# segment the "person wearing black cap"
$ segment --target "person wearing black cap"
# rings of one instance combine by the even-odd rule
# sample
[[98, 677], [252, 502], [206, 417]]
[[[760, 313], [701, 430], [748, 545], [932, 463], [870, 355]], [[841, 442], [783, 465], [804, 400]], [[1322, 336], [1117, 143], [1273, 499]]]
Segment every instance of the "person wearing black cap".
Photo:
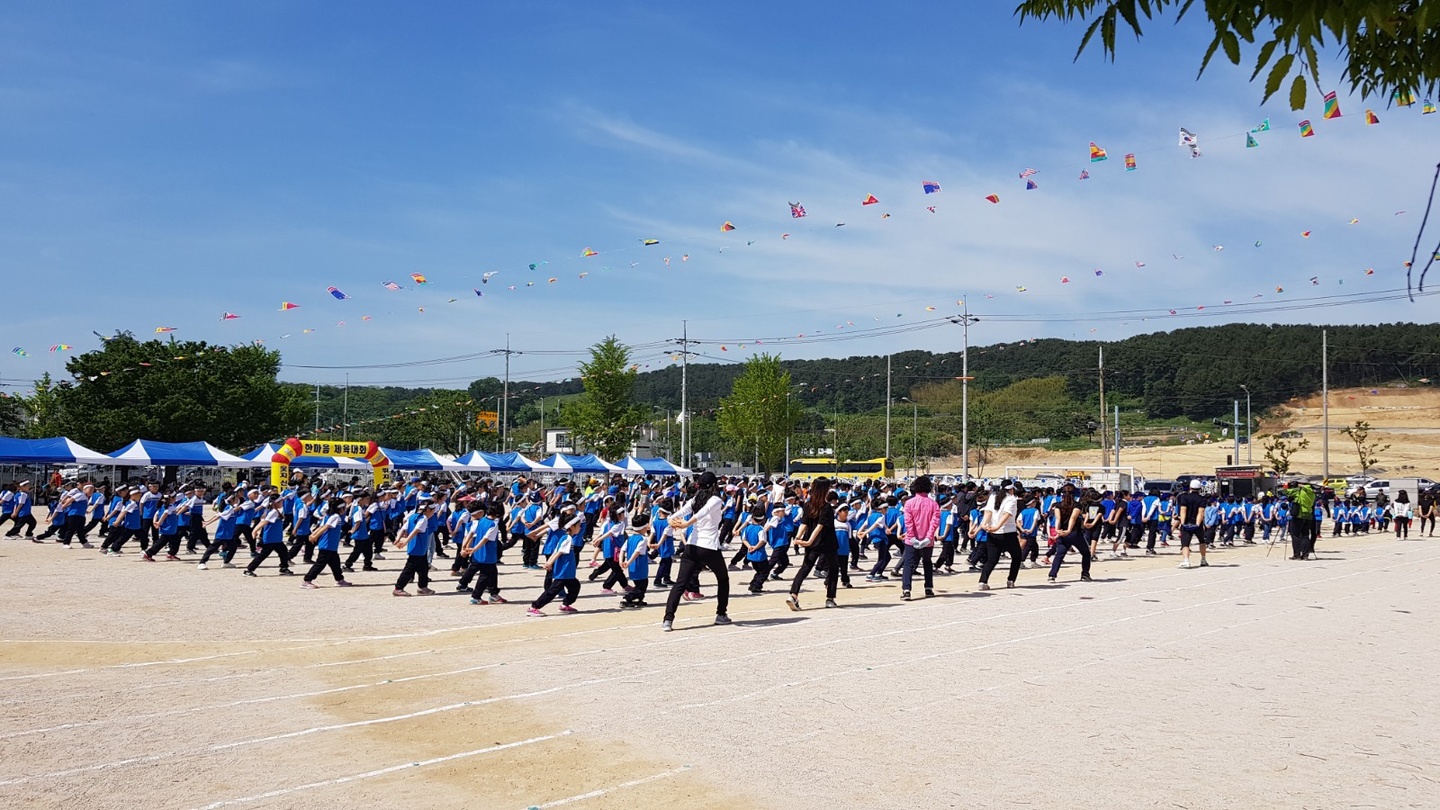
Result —
[[668, 519], [672, 533], [694, 526], [694, 532], [684, 545], [678, 575], [668, 597], [662, 627], [667, 632], [673, 630], [673, 621], [687, 584], [701, 568], [708, 568], [717, 579], [715, 624], [731, 624], [727, 612], [729, 592], [728, 572], [723, 554], [720, 550], [719, 525], [723, 517], [724, 505], [716, 490], [717, 478], [712, 472], [706, 471], [697, 480], [698, 488], [693, 498], [682, 506], [678, 512]]
[[1007, 587], [1014, 587], [1022, 564], [1022, 551], [1019, 545], [1016, 518], [1018, 511], [1018, 495], [1021, 490], [1020, 486], [1009, 479], [1004, 479], [992, 493], [983, 511], [982, 528], [987, 532], [986, 555], [979, 583], [980, 590], [989, 590], [988, 578], [998, 563], [1002, 553], [1009, 554], [1011, 559]]

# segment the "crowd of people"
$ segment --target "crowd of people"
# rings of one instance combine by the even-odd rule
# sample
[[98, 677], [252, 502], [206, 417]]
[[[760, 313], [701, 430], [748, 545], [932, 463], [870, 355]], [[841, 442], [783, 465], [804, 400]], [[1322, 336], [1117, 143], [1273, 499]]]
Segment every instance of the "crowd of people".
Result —
[[417, 477], [382, 488], [294, 475], [286, 488], [237, 481], [213, 492], [202, 483], [56, 481], [41, 531], [30, 481], [0, 487], [0, 527], [10, 524], [6, 537], [55, 542], [67, 548], [93, 548], [93, 536], [106, 557], [122, 557], [133, 540], [141, 561], [181, 561], [180, 553], [199, 554], [197, 569], [244, 567], [243, 575], [256, 578], [273, 555], [280, 576], [294, 575], [296, 561], [306, 566], [300, 586], [312, 590], [327, 572], [337, 586], [348, 586], [353, 571], [377, 572], [388, 551], [405, 559], [391, 592], [397, 597], [433, 594], [431, 572], [448, 564], [457, 591], [468, 591], [474, 605], [504, 604], [498, 568], [507, 562], [542, 578], [542, 592], [526, 609], [534, 617], [558, 599], [560, 612], [573, 614], [583, 584], [594, 583], [624, 609], [645, 609], [651, 588], [666, 593], [663, 628], [669, 630], [681, 603], [705, 600], [699, 572], [713, 576], [716, 623], [727, 624], [731, 572], [748, 579], [747, 592], [758, 595], [788, 579], [786, 605], [799, 611], [805, 581], [823, 582], [826, 607], [838, 607], [838, 588], [899, 580], [901, 600], [915, 599], [915, 579], [925, 597], [933, 596], [935, 575], [977, 574], [981, 591], [1006, 557], [1005, 586], [1014, 587], [1023, 568], [1044, 568], [1054, 584], [1068, 556], [1079, 556], [1080, 580], [1090, 582], [1092, 562], [1103, 552], [1112, 560], [1178, 545], [1182, 568], [1205, 567], [1212, 547], [1291, 542], [1293, 560], [1312, 559], [1324, 520], [1332, 522], [1333, 536], [1389, 530], [1406, 539], [1415, 520], [1421, 536], [1433, 536], [1440, 507], [1429, 494], [1371, 501], [1322, 500], [1308, 483], [1258, 497], [1205, 495], [1198, 480], [1179, 495], [1105, 490], [1074, 483], [1028, 491], [1018, 480], [938, 486], [925, 474], [907, 483], [716, 476], [709, 471], [690, 478], [578, 478], [546, 483], [537, 478], [444, 480]]

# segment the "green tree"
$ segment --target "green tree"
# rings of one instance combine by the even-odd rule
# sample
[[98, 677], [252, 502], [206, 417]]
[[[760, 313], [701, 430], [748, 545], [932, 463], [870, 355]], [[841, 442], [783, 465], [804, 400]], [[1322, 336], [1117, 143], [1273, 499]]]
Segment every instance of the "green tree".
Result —
[[1372, 425], [1364, 420], [1357, 420], [1354, 425], [1342, 428], [1340, 432], [1352, 441], [1355, 446], [1362, 476], [1368, 474], [1369, 470], [1378, 463], [1378, 455], [1389, 449], [1391, 445], [1387, 444], [1381, 446], [1378, 442], [1372, 443], [1368, 442]]
[[1262, 445], [1265, 457], [1277, 475], [1283, 476], [1290, 472], [1290, 460], [1293, 455], [1309, 446], [1309, 440], [1303, 438], [1293, 445], [1284, 438], [1277, 436], [1266, 437]]
[[36, 428], [60, 427], [73, 440], [102, 451], [118, 448], [138, 437], [160, 441], [207, 441], [233, 452], [293, 433], [305, 422], [310, 409], [275, 380], [281, 360], [278, 352], [251, 345], [231, 348], [204, 343], [150, 340], [143, 343], [127, 332], [106, 341], [102, 349], [75, 356], [65, 366], [75, 380], [58, 384], [58, 416], [50, 426], [41, 417]]
[[502, 396], [504, 391], [504, 383], [496, 377], [487, 377], [474, 380], [468, 388], [469, 397], [479, 406], [484, 406], [488, 401], [489, 407], [484, 409], [493, 409], [497, 398]]
[[781, 368], [779, 356], [762, 353], [748, 360], [742, 373], [733, 383], [729, 395], [721, 400], [718, 421], [721, 434], [740, 450], [749, 448], [752, 456], [758, 453], [760, 464], [767, 472], [783, 467], [786, 440], [799, 420], [803, 409], [797, 398], [791, 396], [790, 373]]
[[7, 436], [17, 436], [24, 430], [26, 413], [23, 401], [20, 396], [3, 395], [0, 399], [0, 435]]
[[[437, 452], [457, 455], [470, 449], [490, 449], [493, 445], [494, 433], [478, 426], [474, 416], [477, 408], [466, 392], [438, 390], [412, 400], [406, 411], [380, 423], [376, 440], [380, 445], [401, 450], [429, 449]], [[365, 432], [352, 429], [349, 434], [354, 437]]]
[[[1319, 50], [1331, 39], [1346, 63], [1340, 78], [1365, 98], [1433, 93], [1440, 81], [1440, 9], [1433, 0], [1249, 0], [1205, 0], [1201, 5], [1215, 34], [1199, 64], [1202, 74], [1218, 50], [1234, 65], [1242, 63], [1242, 43], [1258, 46], [1251, 81], [1268, 68], [1264, 97], [1267, 101], [1293, 73], [1288, 96], [1293, 110], [1305, 107], [1308, 81], [1321, 86]], [[1081, 40], [1076, 59], [1099, 33], [1104, 56], [1114, 61], [1117, 34], [1123, 23], [1140, 39], [1144, 22], [1173, 15], [1178, 24], [1196, 4], [1194, 0], [1024, 0], [1016, 10], [1022, 22], [1028, 18], [1091, 21]]]
[[65, 421], [61, 396], [63, 389], [54, 383], [47, 371], [40, 379], [35, 381], [30, 392], [19, 396], [23, 422], [20, 431], [25, 438], [45, 438], [65, 436], [70, 432]]
[[639, 427], [647, 422], [650, 411], [635, 404], [634, 391], [638, 369], [631, 364], [629, 349], [612, 335], [591, 347], [591, 360], [580, 365], [584, 394], [563, 408], [563, 420], [582, 445], [608, 459], [617, 459], [627, 454], [638, 436]]

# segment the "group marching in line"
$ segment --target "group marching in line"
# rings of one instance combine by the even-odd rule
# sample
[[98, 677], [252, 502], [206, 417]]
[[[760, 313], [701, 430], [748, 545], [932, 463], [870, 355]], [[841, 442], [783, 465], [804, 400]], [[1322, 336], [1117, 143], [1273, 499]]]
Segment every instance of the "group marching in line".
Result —
[[526, 609], [534, 617], [558, 597], [561, 613], [574, 613], [583, 582], [596, 583], [624, 609], [644, 609], [649, 588], [668, 589], [662, 628], [670, 630], [680, 603], [705, 600], [698, 574], [708, 568], [715, 580], [716, 624], [727, 624], [731, 571], [748, 577], [748, 593], [761, 594], [790, 571], [786, 604], [797, 611], [806, 579], [823, 580], [826, 608], [838, 607], [838, 587], [852, 588], [852, 574], [870, 584], [899, 579], [901, 600], [911, 601], [917, 574], [925, 597], [934, 596], [934, 576], [977, 573], [983, 591], [1003, 556], [1009, 556], [1006, 586], [1015, 588], [1021, 569], [1046, 567], [1052, 584], [1072, 551], [1080, 557], [1080, 581], [1091, 581], [1091, 566], [1105, 544], [1109, 560], [1179, 544], [1182, 568], [1191, 568], [1191, 545], [1198, 547], [1198, 567], [1206, 567], [1209, 548], [1290, 541], [1294, 560], [1311, 559], [1325, 519], [1336, 536], [1394, 529], [1397, 538], [1408, 538], [1411, 522], [1419, 521], [1418, 535], [1433, 536], [1440, 508], [1429, 494], [1380, 500], [1322, 500], [1308, 483], [1256, 498], [1202, 494], [1198, 480], [1179, 495], [1100, 490], [1074, 483], [1028, 491], [1018, 480], [938, 486], [925, 474], [907, 483], [818, 478], [810, 482], [756, 476], [724, 478], [706, 471], [690, 478], [576, 478], [547, 485], [537, 478], [441, 480], [418, 477], [384, 488], [328, 483], [296, 473], [287, 487], [225, 483], [214, 493], [201, 483], [167, 486], [155, 481], [113, 486], [84, 479], [60, 481], [48, 503], [47, 528], [39, 535], [31, 482], [10, 483], [0, 489], [0, 525], [12, 524], [5, 536], [89, 549], [94, 533], [105, 556], [120, 557], [133, 539], [142, 562], [179, 561], [181, 551], [200, 555], [196, 568], [234, 568], [242, 546], [249, 550], [243, 574], [253, 578], [272, 555], [285, 576], [297, 558], [309, 567], [300, 586], [311, 590], [327, 569], [337, 586], [350, 586], [349, 572], [375, 572], [387, 549], [404, 552], [393, 595], [434, 595], [430, 579], [439, 559], [448, 559], [457, 591], [470, 591], [473, 605], [503, 604], [498, 568], [517, 545], [520, 569], [543, 573], [543, 591]]

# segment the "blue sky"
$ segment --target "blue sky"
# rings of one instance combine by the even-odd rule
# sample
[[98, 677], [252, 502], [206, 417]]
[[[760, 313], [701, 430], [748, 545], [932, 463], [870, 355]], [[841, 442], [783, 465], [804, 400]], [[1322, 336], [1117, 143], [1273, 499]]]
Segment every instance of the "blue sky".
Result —
[[[513, 358], [516, 378], [565, 379], [582, 349], [613, 331], [652, 369], [672, 362], [659, 342], [679, 336], [685, 319], [702, 355], [739, 361], [758, 347], [793, 358], [960, 348], [956, 326], [867, 335], [955, 314], [961, 297], [982, 320], [970, 333], [976, 345], [1044, 336], [1112, 340], [1147, 331], [1231, 321], [1352, 323], [1432, 320], [1432, 304], [1335, 299], [1344, 306], [1307, 307], [1302, 300], [1399, 289], [1434, 164], [1440, 116], [1342, 97], [1343, 119], [1321, 121], [1319, 93], [1303, 115], [1261, 99], [1246, 70], [1218, 62], [1196, 82], [1206, 31], [1202, 18], [1123, 43], [1114, 65], [1092, 52], [1072, 62], [1081, 27], [1017, 22], [1008, 3], [937, 4], [898, 10], [875, 4], [727, 4], [722, 7], [619, 3], [375, 4], [266, 3], [32, 4], [0, 10], [0, 250], [7, 296], [0, 378], [10, 389], [64, 363], [49, 345], [97, 346], [93, 333], [176, 327], [175, 337], [235, 343], [259, 339], [283, 352], [286, 379], [460, 386], [504, 368], [498, 358], [400, 368], [342, 368], [469, 355], [504, 346], [535, 353]], [[1181, 125], [1200, 135], [1204, 158], [1192, 159], [1176, 142]], [[1244, 133], [1268, 116], [1274, 129], [1247, 150]], [[1108, 150], [1108, 162], [1088, 162], [1091, 140]], [[1317, 137], [1299, 138], [1299, 119], [1311, 118]], [[810, 216], [791, 220], [789, 202], [802, 202]], [[939, 181], [944, 191], [925, 196], [921, 181]], [[1034, 167], [1034, 192], [1017, 174]], [[1368, 105], [1382, 123], [1364, 125]]]

